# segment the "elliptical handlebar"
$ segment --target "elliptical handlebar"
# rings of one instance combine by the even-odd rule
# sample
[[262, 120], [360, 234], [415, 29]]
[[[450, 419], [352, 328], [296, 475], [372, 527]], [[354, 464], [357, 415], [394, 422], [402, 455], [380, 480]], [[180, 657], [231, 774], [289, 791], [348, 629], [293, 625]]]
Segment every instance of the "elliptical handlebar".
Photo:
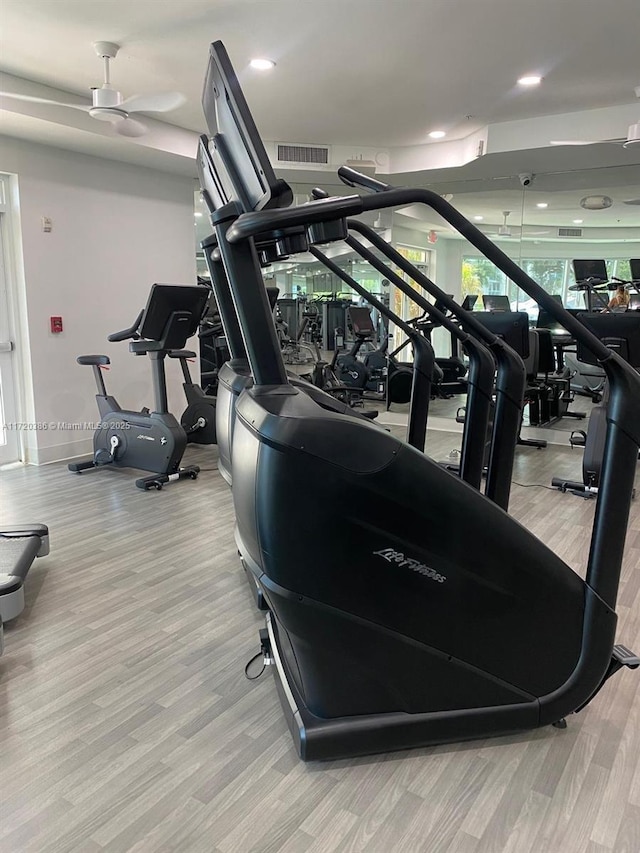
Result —
[[138, 330], [144, 314], [144, 309], [139, 312], [139, 314], [131, 327], [115, 333], [110, 334], [107, 338], [109, 342], [119, 342], [130, 339], [134, 340], [138, 340], [140, 337]]

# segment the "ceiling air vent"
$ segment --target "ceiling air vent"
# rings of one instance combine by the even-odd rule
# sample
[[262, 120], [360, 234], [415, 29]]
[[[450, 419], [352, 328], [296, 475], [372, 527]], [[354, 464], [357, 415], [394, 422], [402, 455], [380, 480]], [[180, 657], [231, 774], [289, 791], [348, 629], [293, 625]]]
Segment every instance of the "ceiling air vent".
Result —
[[329, 164], [329, 148], [326, 146], [319, 146], [292, 144], [277, 144], [277, 158], [278, 162], [300, 163], [313, 164]]
[[581, 238], [583, 234], [583, 228], [574, 228], [560, 227], [558, 230], [558, 237], [573, 238]]

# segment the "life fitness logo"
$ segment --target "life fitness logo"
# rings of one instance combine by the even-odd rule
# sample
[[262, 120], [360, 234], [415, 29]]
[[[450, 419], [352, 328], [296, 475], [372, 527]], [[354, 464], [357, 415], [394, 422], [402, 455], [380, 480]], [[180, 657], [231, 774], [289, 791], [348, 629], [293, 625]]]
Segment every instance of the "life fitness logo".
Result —
[[401, 567], [406, 567], [438, 583], [444, 583], [447, 578], [419, 561], [415, 559], [408, 557], [403, 553], [391, 548], [387, 548], [373, 552], [373, 555], [382, 557], [389, 563], [394, 563]]

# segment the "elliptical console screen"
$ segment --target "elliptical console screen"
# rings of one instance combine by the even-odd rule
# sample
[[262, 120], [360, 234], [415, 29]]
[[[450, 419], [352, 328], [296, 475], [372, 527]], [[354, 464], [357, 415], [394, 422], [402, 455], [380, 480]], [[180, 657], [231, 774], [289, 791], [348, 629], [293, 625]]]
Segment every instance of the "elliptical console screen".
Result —
[[588, 279], [596, 279], [603, 282], [608, 281], [608, 275], [606, 267], [606, 263], [604, 259], [574, 259], [572, 262], [576, 283], [582, 282]]
[[640, 259], [630, 259], [630, 266], [631, 278], [633, 281], [640, 282]]

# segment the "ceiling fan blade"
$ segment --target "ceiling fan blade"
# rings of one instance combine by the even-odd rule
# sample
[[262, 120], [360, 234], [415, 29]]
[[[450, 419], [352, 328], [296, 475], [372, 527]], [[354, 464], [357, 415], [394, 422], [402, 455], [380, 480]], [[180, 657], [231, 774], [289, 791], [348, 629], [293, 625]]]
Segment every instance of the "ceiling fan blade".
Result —
[[0, 92], [0, 97], [10, 98], [26, 102], [43, 104], [51, 106], [67, 107], [68, 108], [75, 109], [87, 112], [92, 108], [91, 105], [86, 105], [58, 102], [43, 98], [7, 92]]
[[148, 127], [136, 119], [128, 118], [115, 125], [116, 133], [123, 136], [131, 138], [140, 137], [148, 132]]
[[629, 205], [640, 206], [640, 198], [631, 198], [633, 199], [624, 200], [623, 203], [627, 205]]
[[548, 144], [555, 146], [582, 146], [600, 144], [623, 144], [627, 141], [626, 138], [613, 138], [615, 139], [597, 140], [592, 140], [588, 141], [584, 140], [553, 140]]
[[134, 112], [167, 112], [176, 109], [186, 102], [186, 97], [182, 94], [178, 92], [167, 92], [153, 95], [134, 95], [124, 100], [118, 107], [125, 110], [129, 113]]
[[555, 146], [584, 146], [588, 145], [599, 144], [599, 141], [591, 140], [593, 141], [567, 140], [553, 140], [548, 144]]

